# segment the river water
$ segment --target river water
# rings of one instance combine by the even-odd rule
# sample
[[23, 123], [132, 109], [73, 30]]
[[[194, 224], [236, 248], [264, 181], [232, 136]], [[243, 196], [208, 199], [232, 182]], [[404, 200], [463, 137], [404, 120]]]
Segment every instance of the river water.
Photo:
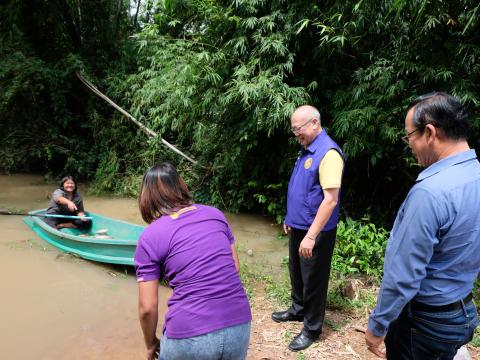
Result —
[[[64, 254], [41, 239], [22, 222], [21, 216], [0, 216], [0, 352], [0, 359], [144, 359], [144, 345], [137, 315], [137, 286], [132, 268], [95, 263]], [[258, 216], [242, 214], [226, 214], [236, 239], [240, 260], [261, 265], [265, 271], [275, 273], [288, 250], [286, 240], [277, 239], [280, 228], [271, 224], [268, 219]], [[46, 184], [41, 176], [31, 175], [0, 175], [0, 208], [31, 210], [47, 207], [49, 194], [56, 188], [55, 184]], [[84, 196], [85, 209], [107, 216], [143, 225], [135, 199]], [[171, 293], [169, 289], [161, 287], [159, 291], [160, 301], [159, 311], [162, 315], [166, 311], [166, 302]], [[246, 255], [248, 250], [253, 250], [253, 256]], [[85, 188], [80, 185], [80, 191], [85, 195]], [[158, 334], [162, 329], [159, 323]]]

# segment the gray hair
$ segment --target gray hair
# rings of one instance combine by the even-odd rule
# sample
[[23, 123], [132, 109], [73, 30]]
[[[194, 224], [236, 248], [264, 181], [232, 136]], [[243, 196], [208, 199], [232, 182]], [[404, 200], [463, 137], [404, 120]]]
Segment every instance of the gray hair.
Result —
[[306, 117], [310, 119], [314, 119], [312, 118], [318, 119], [320, 126], [321, 124], [321, 116], [319, 110], [315, 107], [311, 105], [302, 105], [297, 108], [292, 115], [301, 113], [304, 117]]
[[319, 123], [320, 125], [321, 123], [321, 116], [319, 110], [315, 107], [312, 106], [312, 118], [314, 118], [318, 119]]

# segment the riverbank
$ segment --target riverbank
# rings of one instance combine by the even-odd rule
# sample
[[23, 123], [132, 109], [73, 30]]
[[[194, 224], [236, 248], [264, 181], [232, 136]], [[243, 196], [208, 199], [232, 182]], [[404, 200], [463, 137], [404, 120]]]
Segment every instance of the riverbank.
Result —
[[[0, 359], [18, 359], [35, 358], [41, 360], [61, 359], [110, 360], [144, 358], [143, 338], [138, 320], [137, 299], [138, 289], [132, 269], [86, 261], [61, 252], [40, 238], [23, 223], [21, 216], [0, 216], [0, 279], [2, 286], [2, 299], [0, 306]], [[269, 272], [275, 272], [287, 252], [286, 241], [277, 239], [278, 228], [265, 218], [247, 214], [226, 214], [236, 239], [242, 262], [252, 264], [259, 262], [268, 265]], [[44, 208], [48, 205], [49, 197], [58, 184], [46, 181], [42, 176], [27, 174], [0, 175], [0, 208], [22, 210], [26, 211]], [[136, 199], [88, 195], [88, 188], [80, 183], [80, 190], [84, 197], [86, 209], [106, 216], [138, 224], [145, 225], [140, 216]], [[167, 300], [170, 294], [169, 288], [160, 287], [159, 292], [161, 318], [158, 328], [161, 332]]]
[[[253, 316], [251, 337], [248, 356], [248, 360], [272, 360], [276, 359], [297, 360], [312, 360], [317, 359], [340, 360], [376, 360], [380, 359], [368, 351], [365, 344], [363, 331], [366, 327], [370, 310], [368, 306], [360, 306], [353, 310], [338, 310], [327, 309], [325, 322], [321, 338], [305, 351], [294, 353], [287, 349], [288, 345], [295, 335], [299, 333], [302, 327], [301, 322], [277, 323], [271, 320], [271, 312], [284, 309], [284, 305], [272, 299], [265, 288], [263, 283], [255, 283], [251, 303]], [[472, 360], [480, 360], [480, 347], [475, 347], [469, 344], [468, 349]], [[371, 291], [376, 292], [375, 288], [365, 288], [360, 291]]]
[[[143, 358], [145, 351], [137, 314], [137, 287], [132, 269], [95, 263], [64, 254], [41, 239], [23, 224], [20, 216], [1, 216], [0, 221], [0, 281], [2, 285], [2, 300], [0, 308], [0, 358], [11, 359], [35, 358], [41, 360], [65, 358], [88, 360], [126, 360]], [[277, 324], [270, 319], [271, 312], [284, 309], [289, 299], [288, 280], [285, 266], [289, 240], [278, 237], [279, 227], [261, 217], [247, 214], [226, 214], [237, 241], [242, 268], [242, 279], [249, 292], [253, 315], [252, 331], [248, 359], [375, 359], [366, 351], [362, 333], [356, 330], [366, 326], [369, 311], [375, 300], [376, 286], [367, 283], [356, 301], [352, 303], [345, 300], [339, 291], [342, 279], [331, 279], [329, 303], [322, 339], [303, 352], [293, 354], [287, 348], [289, 342], [301, 329], [301, 323]], [[45, 207], [56, 184], [46, 184], [40, 176], [30, 175], [0, 176], [0, 206], [29, 210]], [[135, 199], [85, 196], [86, 209], [108, 216], [143, 225]], [[170, 291], [162, 286], [159, 290], [161, 315], [165, 312]], [[471, 347], [472, 359], [480, 359], [480, 351]], [[159, 323], [159, 332], [163, 326]]]

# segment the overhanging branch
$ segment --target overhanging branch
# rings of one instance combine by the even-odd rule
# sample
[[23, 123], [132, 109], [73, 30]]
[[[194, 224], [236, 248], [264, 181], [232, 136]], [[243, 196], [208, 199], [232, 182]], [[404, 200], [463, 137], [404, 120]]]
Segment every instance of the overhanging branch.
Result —
[[[78, 72], [76, 74], [83, 84], [99, 97], [103, 99], [113, 107], [134, 123], [146, 134], [151, 137], [159, 137], [159, 135], [144, 125], [135, 118], [130, 114], [118, 105], [112, 100], [95, 87], [90, 81], [85, 78]], [[176, 153], [180, 155], [197, 166], [198, 162], [188, 156], [171, 144], [164, 139], [160, 137], [162, 143]]]

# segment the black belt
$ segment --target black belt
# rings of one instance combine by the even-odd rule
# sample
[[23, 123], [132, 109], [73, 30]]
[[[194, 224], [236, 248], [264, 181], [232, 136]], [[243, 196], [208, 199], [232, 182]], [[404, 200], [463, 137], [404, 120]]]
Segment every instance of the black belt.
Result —
[[469, 293], [463, 300], [459, 300], [453, 303], [449, 304], [436, 306], [418, 302], [414, 300], [411, 301], [411, 310], [430, 312], [440, 312], [457, 310], [462, 309], [462, 301], [466, 304], [472, 300], [472, 293]]

